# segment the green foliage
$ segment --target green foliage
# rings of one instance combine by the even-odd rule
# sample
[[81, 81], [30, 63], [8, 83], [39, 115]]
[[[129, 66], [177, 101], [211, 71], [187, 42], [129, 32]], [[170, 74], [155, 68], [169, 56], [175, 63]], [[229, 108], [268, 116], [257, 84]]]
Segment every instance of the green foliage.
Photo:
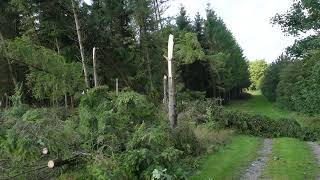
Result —
[[[21, 119], [13, 119], [9, 116], [3, 125], [5, 126], [5, 136], [1, 137], [0, 145], [2, 154], [1, 157], [10, 160], [6, 162], [9, 168], [4, 173], [5, 177], [11, 176], [29, 170], [42, 164], [47, 163], [47, 159], [55, 159], [60, 158], [62, 159], [70, 157], [81, 141], [79, 137], [73, 128], [69, 128], [73, 122], [70, 120], [63, 121], [55, 111], [50, 109], [40, 108], [42, 109], [30, 109], [23, 115]], [[34, 175], [41, 177], [43, 175], [41, 171], [32, 171], [26, 174], [25, 178], [30, 178]], [[49, 153], [46, 158], [40, 155], [43, 148], [47, 148]]]
[[11, 107], [7, 110], [4, 112], [6, 117], [15, 118], [21, 118], [23, 114], [27, 111], [28, 107], [27, 105], [22, 103], [22, 86], [23, 88], [22, 84], [15, 86], [15, 93], [11, 96], [8, 98], [10, 99], [12, 103], [12, 107]]
[[105, 178], [150, 179], [155, 169], [167, 169], [166, 174], [175, 177], [180, 177], [178, 167], [177, 159], [199, 154], [199, 150], [196, 138], [192, 129], [187, 126], [180, 127], [172, 131], [167, 125], [163, 126], [158, 114], [156, 114], [155, 108], [144, 96], [132, 91], [125, 91], [121, 92], [117, 95], [111, 92], [105, 87], [97, 87], [87, 92], [81, 99], [79, 113], [80, 121], [79, 128], [79, 132], [85, 137], [83, 147], [90, 151], [102, 153], [105, 157], [96, 162], [88, 162], [87, 166], [91, 176]]
[[320, 41], [319, 37], [315, 35], [311, 35], [301, 40], [296, 40], [294, 44], [286, 49], [286, 53], [291, 57], [298, 58], [303, 58], [304, 55], [306, 55], [311, 52], [315, 50], [320, 48], [319, 43], [320, 45], [319, 41]]
[[191, 29], [191, 21], [188, 16], [184, 6], [181, 6], [180, 9], [179, 16], [177, 16], [176, 21], [177, 27], [179, 31], [190, 31]]
[[206, 119], [207, 123], [214, 121], [221, 127], [228, 128], [233, 128], [244, 134], [274, 138], [277, 137], [289, 137], [300, 138], [304, 140], [314, 140], [319, 138], [319, 130], [314, 130], [307, 128], [302, 128], [296, 120], [283, 118], [279, 119], [273, 119], [266, 116], [260, 115], [254, 115], [237, 111], [221, 110], [221, 107], [212, 107], [216, 110], [211, 111], [212, 113], [211, 118]]
[[299, 1], [294, 1], [290, 9], [290, 10], [283, 14], [276, 14], [273, 18], [272, 20], [274, 24], [279, 24], [284, 32], [294, 35], [299, 35], [306, 32], [311, 30], [316, 32], [320, 27], [320, 25], [318, 21], [320, 14], [320, 3], [316, 0], [297, 0]]
[[27, 75], [27, 84], [32, 91], [35, 98], [40, 99], [45, 99], [56, 100], [62, 97], [67, 93], [73, 95], [83, 87], [83, 81], [81, 76], [82, 69], [80, 63], [66, 63], [66, 60], [64, 58], [53, 51], [44, 47], [33, 44], [31, 40], [25, 37], [21, 37], [23, 38], [18, 38], [13, 41], [7, 42], [6, 47], [6, 52], [5, 54], [7, 58], [13, 59], [15, 62], [23, 64], [29, 67], [30, 71]]
[[197, 35], [194, 33], [182, 33], [176, 46], [176, 52], [179, 63], [184, 64], [191, 64], [197, 60], [202, 60], [204, 56], [204, 53], [199, 42], [198, 43]]
[[261, 82], [268, 67], [268, 65], [266, 61], [262, 60], [255, 60], [257, 61], [250, 62], [249, 65], [250, 80], [252, 84], [251, 83], [250, 89], [252, 90], [256, 90], [261, 88], [259, 87], [260, 83]]
[[199, 144], [195, 135], [192, 128], [190, 128], [190, 125], [181, 123], [178, 127], [174, 129], [173, 134], [174, 139], [175, 147], [183, 152], [188, 155], [198, 155], [200, 151], [199, 146]]
[[262, 93], [268, 100], [273, 102], [276, 101], [277, 93], [276, 95], [276, 90], [280, 80], [280, 73], [286, 66], [289, 62], [289, 60], [288, 58], [284, 56], [280, 56], [277, 60], [270, 65], [269, 66], [266, 71], [265, 75], [262, 80], [261, 85], [261, 89]]
[[314, 154], [308, 145], [304, 142], [297, 139], [289, 138], [279, 138], [273, 140], [272, 147], [272, 152], [269, 156], [275, 158], [270, 159], [266, 165], [262, 176], [266, 178], [275, 179], [292, 179], [296, 180], [301, 179], [315, 179], [319, 170]]
[[205, 156], [201, 161], [201, 169], [198, 171], [191, 177], [188, 179], [195, 180], [211, 179], [207, 177], [213, 177], [216, 179], [237, 179], [242, 175], [241, 172], [243, 172], [243, 167], [247, 167], [257, 156], [258, 150], [261, 144], [261, 140], [256, 137], [238, 136], [234, 136], [231, 140], [225, 147], [221, 147], [218, 152]]
[[319, 106], [320, 104], [318, 86], [319, 68], [319, 64], [317, 60], [319, 56], [319, 51], [315, 51], [305, 56], [302, 60], [290, 61], [289, 62], [286, 58], [282, 58], [278, 61], [272, 64], [267, 71], [262, 83], [262, 92], [268, 99], [272, 101], [276, 101], [281, 107], [291, 110], [312, 114], [316, 114], [320, 112]]

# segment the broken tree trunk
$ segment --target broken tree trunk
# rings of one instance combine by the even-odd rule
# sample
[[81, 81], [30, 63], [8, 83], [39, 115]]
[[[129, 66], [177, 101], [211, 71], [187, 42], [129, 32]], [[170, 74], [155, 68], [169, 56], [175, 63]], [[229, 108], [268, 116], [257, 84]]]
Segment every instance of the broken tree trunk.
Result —
[[97, 71], [96, 56], [96, 49], [98, 48], [94, 47], [93, 50], [93, 66], [94, 80], [94, 85], [95, 87], [99, 86], [98, 78]]
[[118, 78], [116, 78], [116, 95], [118, 95], [119, 91], [119, 87]]
[[168, 80], [167, 82], [167, 77], [168, 76], [164, 75], [163, 82], [163, 104], [166, 105], [168, 101], [167, 92], [167, 84]]
[[72, 5], [72, 9], [74, 17], [78, 39], [80, 51], [82, 64], [83, 68], [84, 75], [85, 79], [86, 87], [89, 88], [90, 88], [89, 78], [88, 77], [88, 73], [85, 61], [84, 53], [84, 49], [83, 47], [81, 34], [79, 22], [78, 17], [76, 11], [76, 7], [74, 1], [75, 0], [71, 0]]
[[176, 103], [175, 85], [174, 76], [174, 69], [172, 61], [173, 59], [173, 48], [174, 44], [173, 40], [174, 36], [172, 35], [169, 36], [168, 49], [168, 58], [167, 56], [168, 64], [168, 87], [169, 101], [168, 105], [169, 117], [170, 124], [172, 128], [175, 128], [177, 126], [177, 122]]

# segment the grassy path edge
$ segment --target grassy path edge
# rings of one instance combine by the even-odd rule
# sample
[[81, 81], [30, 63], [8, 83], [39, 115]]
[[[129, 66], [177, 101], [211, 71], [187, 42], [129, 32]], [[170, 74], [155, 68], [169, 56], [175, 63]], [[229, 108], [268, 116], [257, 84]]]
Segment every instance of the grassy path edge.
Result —
[[209, 155], [204, 158], [201, 163], [202, 164], [200, 168], [190, 179], [196, 180], [199, 179], [199, 180], [211, 178], [214, 179], [232, 179], [237, 178], [241, 176], [246, 167], [248, 167], [250, 163], [256, 159], [258, 150], [262, 144], [262, 140], [256, 137], [242, 136], [235, 136], [232, 140], [230, 144], [227, 145], [217, 152]]
[[312, 151], [310, 147], [304, 142], [297, 139], [289, 138], [278, 138], [273, 140], [273, 147], [272, 152], [270, 155], [270, 159], [267, 164], [264, 172], [263, 173], [262, 178], [273, 179], [277, 180], [278, 179], [288, 179], [292, 180], [309, 179], [315, 179], [316, 175], [319, 170], [316, 160]]

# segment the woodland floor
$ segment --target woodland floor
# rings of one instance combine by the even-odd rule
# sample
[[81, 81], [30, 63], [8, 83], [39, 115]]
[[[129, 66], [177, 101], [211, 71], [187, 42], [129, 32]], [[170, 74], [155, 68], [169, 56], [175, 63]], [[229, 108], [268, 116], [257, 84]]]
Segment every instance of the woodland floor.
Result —
[[[266, 139], [244, 136], [235, 136], [231, 142], [219, 151], [203, 158], [200, 168], [191, 179], [248, 179], [252, 180], [257, 179], [270, 179], [274, 180], [291, 179], [295, 180], [312, 179], [320, 180], [320, 147], [318, 143], [312, 142], [304, 142], [297, 139], [287, 138]], [[265, 115], [277, 119], [284, 117], [289, 118], [291, 117], [297, 119], [302, 126], [309, 126], [313, 124], [313, 118], [305, 115], [283, 110], [270, 103], [270, 102], [258, 92], [252, 92], [253, 97], [248, 100], [244, 100], [232, 102], [227, 108], [234, 109], [250, 113]]]

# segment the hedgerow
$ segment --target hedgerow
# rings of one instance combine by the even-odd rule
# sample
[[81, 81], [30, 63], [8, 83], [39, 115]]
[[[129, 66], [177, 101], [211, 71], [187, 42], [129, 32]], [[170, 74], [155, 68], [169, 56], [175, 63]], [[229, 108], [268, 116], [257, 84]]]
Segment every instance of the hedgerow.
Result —
[[311, 128], [307, 127], [302, 127], [296, 120], [292, 119], [285, 118], [277, 119], [273, 119], [266, 116], [260, 115], [255, 115], [238, 111], [230, 111], [218, 106], [212, 106], [209, 108], [207, 108], [206, 123], [210, 125], [214, 124], [216, 127], [223, 128], [231, 128], [236, 129], [240, 133], [257, 136], [270, 137], [268, 138], [284, 137], [288, 137], [299, 138], [303, 140], [309, 140], [316, 141], [320, 136], [320, 129]]

